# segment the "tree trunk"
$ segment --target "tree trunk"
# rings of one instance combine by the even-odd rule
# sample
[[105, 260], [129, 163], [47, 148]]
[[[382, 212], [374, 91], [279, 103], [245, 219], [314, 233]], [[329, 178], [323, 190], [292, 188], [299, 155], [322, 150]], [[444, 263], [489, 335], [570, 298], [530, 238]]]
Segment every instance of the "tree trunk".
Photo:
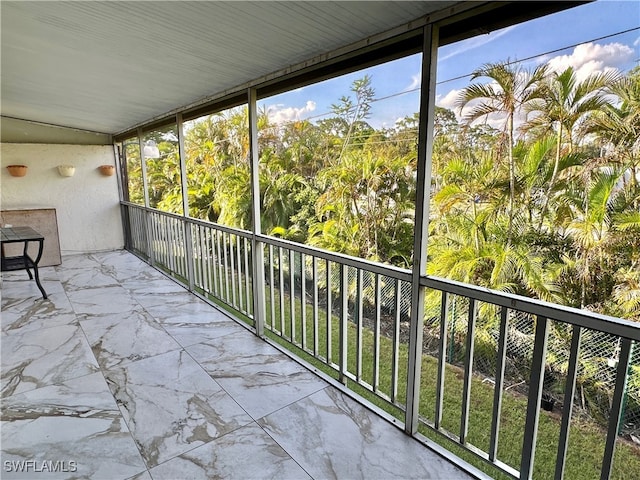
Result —
[[556, 178], [558, 173], [561, 150], [562, 124], [560, 122], [557, 137], [556, 153], [554, 161], [554, 166], [551, 178], [548, 185], [544, 203], [541, 213], [540, 221], [538, 227], [538, 231], [540, 232], [542, 228], [544, 222], [544, 218], [547, 212], [551, 193], [555, 184]]
[[513, 111], [509, 113], [508, 122], [508, 141], [509, 177], [510, 192], [509, 199], [508, 229], [507, 234], [507, 245], [510, 246], [512, 238], [513, 221], [515, 204], [515, 163], [513, 153], [513, 142], [514, 144], [513, 127], [514, 113]]

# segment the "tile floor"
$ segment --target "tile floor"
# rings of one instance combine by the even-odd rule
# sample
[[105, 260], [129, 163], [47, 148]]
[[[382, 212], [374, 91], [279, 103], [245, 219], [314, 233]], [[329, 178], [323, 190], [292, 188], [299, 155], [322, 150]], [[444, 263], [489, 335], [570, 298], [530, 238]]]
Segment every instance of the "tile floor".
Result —
[[104, 479], [233, 479], [418, 478], [461, 479], [470, 477], [263, 341], [212, 306], [194, 296], [126, 251], [64, 257], [62, 266], [41, 268], [41, 276], [50, 300], [42, 300], [35, 285], [23, 271], [2, 274], [1, 360], [2, 394], [1, 454], [3, 479], [99, 478]]

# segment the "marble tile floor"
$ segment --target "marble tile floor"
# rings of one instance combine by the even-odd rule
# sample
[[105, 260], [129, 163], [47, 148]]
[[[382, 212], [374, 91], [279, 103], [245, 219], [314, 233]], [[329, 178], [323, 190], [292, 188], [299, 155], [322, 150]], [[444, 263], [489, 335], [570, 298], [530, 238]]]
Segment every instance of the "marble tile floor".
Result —
[[387, 479], [414, 478], [463, 479], [472, 477], [426, 448], [248, 331], [216, 308], [207, 304], [126, 251], [118, 251], [65, 257], [61, 266], [41, 268], [42, 282], [50, 298], [44, 301], [26, 272], [9, 272], [2, 276], [1, 363], [1, 479], [57, 479], [61, 478], [104, 479], [290, 479]]

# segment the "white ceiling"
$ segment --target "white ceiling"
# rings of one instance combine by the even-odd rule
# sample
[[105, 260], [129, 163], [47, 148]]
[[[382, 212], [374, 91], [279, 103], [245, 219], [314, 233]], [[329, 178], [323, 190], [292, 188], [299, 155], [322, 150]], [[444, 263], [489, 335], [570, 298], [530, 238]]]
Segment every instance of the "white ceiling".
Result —
[[117, 133], [147, 120], [262, 77], [271, 73], [410, 22], [460, 2], [450, 1], [373, 1], [337, 2], [270, 1], [120, 2], [31, 2], [3, 0], [0, 4], [1, 26], [1, 116], [105, 133]]

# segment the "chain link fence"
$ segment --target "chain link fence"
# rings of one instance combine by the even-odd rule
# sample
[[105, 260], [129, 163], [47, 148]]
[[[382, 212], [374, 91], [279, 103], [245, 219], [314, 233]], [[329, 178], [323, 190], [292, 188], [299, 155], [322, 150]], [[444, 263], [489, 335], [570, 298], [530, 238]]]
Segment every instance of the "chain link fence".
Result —
[[[569, 324], [557, 321], [550, 321], [543, 389], [543, 408], [561, 410], [569, 401], [573, 401], [573, 416], [591, 419], [606, 427], [613, 397], [620, 349], [620, 338], [608, 333], [583, 328], [579, 358], [575, 397], [569, 400], [564, 398], [566, 376], [569, 362], [572, 328]], [[522, 312], [511, 310], [508, 319], [505, 374], [505, 389], [527, 395], [534, 343], [535, 316]], [[487, 377], [491, 382], [495, 377], [499, 335], [499, 308], [479, 302], [474, 343], [474, 372]], [[619, 434], [640, 438], [640, 346], [634, 344], [632, 349]], [[468, 326], [469, 298], [451, 295], [448, 311], [448, 344], [446, 359], [448, 363], [462, 367], [464, 362], [466, 337]], [[438, 352], [439, 324], [438, 316], [432, 316], [427, 326], [432, 341], [427, 353], [436, 356]], [[431, 314], [435, 313], [431, 306]]]
[[[571, 399], [573, 403], [573, 416], [591, 419], [602, 425], [607, 425], [614, 390], [620, 344], [619, 338], [605, 332], [583, 329], [575, 398]], [[534, 343], [535, 316], [510, 309], [508, 319], [504, 389], [526, 396]], [[568, 401], [563, 397], [569, 360], [572, 328], [569, 324], [557, 321], [550, 321], [544, 383], [543, 408], [561, 410]], [[477, 302], [473, 371], [491, 382], [495, 377], [499, 334], [500, 308], [491, 304]], [[392, 329], [393, 315], [398, 301], [400, 309], [400, 336], [403, 343], [408, 340], [411, 297], [411, 284], [401, 281], [398, 300], [395, 294], [395, 282], [393, 278], [380, 275], [378, 279], [378, 301], [382, 316], [382, 334], [387, 336]], [[465, 346], [469, 315], [469, 298], [450, 294], [447, 312], [447, 350], [444, 355], [447, 362], [460, 367], [464, 366]], [[349, 306], [348, 319], [355, 321], [358, 303], [362, 302], [364, 327], [370, 327], [376, 312], [376, 274], [347, 266]], [[640, 438], [640, 346], [634, 344], [628, 371], [621, 425], [619, 433]], [[425, 306], [425, 321], [423, 345], [423, 353], [438, 357], [440, 340], [441, 292], [428, 291]], [[327, 262], [317, 260], [318, 289], [324, 290], [324, 304], [326, 300], [327, 278], [331, 286], [331, 295], [338, 298], [340, 286], [340, 267], [334, 263], [329, 266], [331, 274], [327, 277]], [[304, 273], [307, 283], [312, 279], [312, 259], [308, 256], [303, 269], [299, 253], [293, 258], [296, 272]], [[333, 302], [332, 309], [338, 314], [339, 302]], [[288, 273], [288, 261], [281, 266]], [[301, 278], [294, 275], [295, 281], [299, 282]]]

